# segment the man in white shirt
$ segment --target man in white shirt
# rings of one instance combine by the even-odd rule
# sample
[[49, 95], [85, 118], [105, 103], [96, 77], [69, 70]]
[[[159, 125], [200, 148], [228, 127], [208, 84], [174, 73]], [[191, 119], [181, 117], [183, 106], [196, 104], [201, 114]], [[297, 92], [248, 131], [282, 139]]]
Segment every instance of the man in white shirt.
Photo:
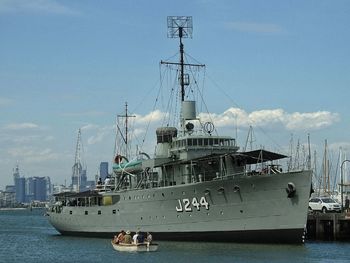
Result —
[[138, 238], [139, 232], [137, 231], [133, 236], [133, 242], [134, 244], [138, 244]]

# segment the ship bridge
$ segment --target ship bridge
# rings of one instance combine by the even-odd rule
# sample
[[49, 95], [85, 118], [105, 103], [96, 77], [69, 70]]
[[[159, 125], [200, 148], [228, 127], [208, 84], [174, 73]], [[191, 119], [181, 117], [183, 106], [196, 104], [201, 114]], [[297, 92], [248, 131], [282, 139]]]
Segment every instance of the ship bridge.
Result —
[[205, 156], [209, 154], [222, 154], [236, 152], [239, 148], [236, 144], [236, 140], [233, 138], [226, 136], [227, 137], [219, 136], [193, 136], [189, 135], [184, 137], [173, 138], [169, 152], [172, 157], [177, 159], [184, 160], [188, 160], [198, 158]]

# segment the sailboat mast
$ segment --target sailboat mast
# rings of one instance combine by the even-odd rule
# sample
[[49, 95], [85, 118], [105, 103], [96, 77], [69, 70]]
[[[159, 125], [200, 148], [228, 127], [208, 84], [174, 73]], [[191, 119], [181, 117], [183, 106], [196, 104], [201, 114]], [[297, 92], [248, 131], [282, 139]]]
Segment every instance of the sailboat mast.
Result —
[[311, 153], [310, 138], [310, 134], [308, 134], [308, 167], [307, 167], [310, 171], [311, 169]]
[[329, 164], [327, 154], [327, 140], [325, 140], [324, 157], [324, 162], [323, 166], [324, 170], [324, 177], [323, 181], [324, 185], [324, 194], [329, 193], [329, 187], [328, 189], [329, 179]]
[[128, 107], [127, 102], [125, 104], [125, 143], [127, 146], [128, 142], [128, 109], [127, 111]]

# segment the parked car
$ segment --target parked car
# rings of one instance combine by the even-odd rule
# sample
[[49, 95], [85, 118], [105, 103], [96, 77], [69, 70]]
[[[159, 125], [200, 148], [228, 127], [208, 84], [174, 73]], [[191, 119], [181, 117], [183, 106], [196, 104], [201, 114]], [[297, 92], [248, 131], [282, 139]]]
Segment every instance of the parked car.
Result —
[[341, 212], [341, 205], [330, 197], [314, 197], [309, 200], [309, 210], [312, 211], [321, 211], [322, 213], [333, 212]]

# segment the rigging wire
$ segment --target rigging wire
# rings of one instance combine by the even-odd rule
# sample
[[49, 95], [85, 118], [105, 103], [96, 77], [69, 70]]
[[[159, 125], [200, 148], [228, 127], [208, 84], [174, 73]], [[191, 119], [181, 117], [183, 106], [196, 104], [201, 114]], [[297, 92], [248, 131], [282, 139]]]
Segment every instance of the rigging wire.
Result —
[[164, 77], [162, 77], [161, 70], [161, 64], [159, 64], [160, 79], [159, 80], [160, 85], [159, 86], [156, 98], [154, 102], [153, 107], [151, 112], [151, 116], [148, 122], [146, 127], [146, 131], [142, 140], [142, 142], [141, 146], [143, 147], [144, 144], [150, 127], [151, 123], [153, 119], [153, 115], [154, 115], [157, 104], [159, 101], [159, 97], [161, 96], [162, 84], [164, 80]]
[[[252, 120], [248, 120], [248, 124], [256, 127], [273, 143], [278, 147], [279, 151], [283, 152], [285, 151], [283, 147], [266, 132], [261, 126], [257, 125]], [[207, 74], [208, 78], [213, 82], [214, 86], [219, 89], [232, 104], [236, 107], [240, 109], [242, 108], [234, 101], [233, 100], [228, 93], [227, 93]]]
[[[214, 123], [212, 116], [210, 113], [206, 103], [205, 102], [203, 92], [204, 89], [202, 87], [202, 90], [199, 88], [198, 83], [196, 80], [194, 83], [195, 88], [196, 86], [197, 93], [200, 98], [201, 103], [202, 107], [204, 107], [206, 112], [208, 115], [211, 122]], [[189, 71], [191, 74], [193, 79], [196, 79], [193, 72], [192, 67], [189, 67]], [[217, 136], [218, 134], [218, 132], [215, 126], [214, 125], [214, 130], [216, 134]], [[197, 60], [194, 60], [198, 63], [200, 63], [196, 61]], [[193, 89], [190, 90], [193, 92]], [[187, 55], [185, 58], [187, 59]], [[205, 70], [204, 71], [205, 73]]]

